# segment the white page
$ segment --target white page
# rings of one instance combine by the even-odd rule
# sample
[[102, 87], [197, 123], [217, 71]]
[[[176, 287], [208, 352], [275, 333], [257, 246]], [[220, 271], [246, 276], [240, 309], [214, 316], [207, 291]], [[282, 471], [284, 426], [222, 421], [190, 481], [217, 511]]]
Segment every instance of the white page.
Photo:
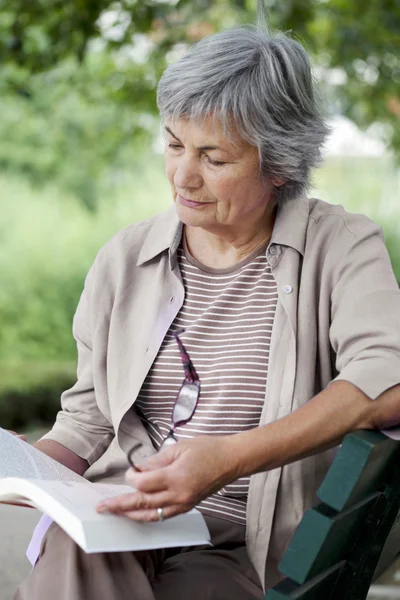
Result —
[[397, 425], [390, 428], [382, 429], [381, 432], [388, 437], [397, 441], [400, 440], [400, 426]]
[[85, 482], [90, 485], [85, 479], [55, 460], [49, 457], [35, 448], [33, 446], [0, 428], [0, 478], [5, 477], [18, 477], [26, 479], [36, 479], [66, 481], [76, 481]]
[[133, 488], [127, 485], [103, 484], [99, 483], [93, 484], [86, 481], [82, 482], [68, 481], [41, 481], [37, 480], [33, 482], [39, 487], [49, 493], [51, 497], [62, 505], [81, 520], [102, 520], [102, 515], [96, 511], [97, 504], [104, 499], [134, 492]]

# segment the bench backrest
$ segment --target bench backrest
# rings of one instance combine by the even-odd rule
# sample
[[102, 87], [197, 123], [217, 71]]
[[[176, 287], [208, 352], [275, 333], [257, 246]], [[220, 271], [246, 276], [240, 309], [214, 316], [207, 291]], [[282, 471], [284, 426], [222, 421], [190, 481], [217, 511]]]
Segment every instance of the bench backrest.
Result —
[[321, 504], [307, 511], [295, 532], [279, 566], [286, 579], [266, 593], [265, 600], [362, 600], [366, 598], [371, 582], [392, 563], [400, 551], [400, 442], [389, 439], [379, 432], [362, 430], [346, 436], [318, 492]]

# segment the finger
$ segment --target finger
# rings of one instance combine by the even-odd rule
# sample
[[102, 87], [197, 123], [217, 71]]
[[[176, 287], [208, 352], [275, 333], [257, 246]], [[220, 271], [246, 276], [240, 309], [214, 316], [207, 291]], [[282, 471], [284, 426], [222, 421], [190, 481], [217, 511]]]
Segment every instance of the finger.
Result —
[[6, 430], [7, 432], [16, 437], [24, 441], [27, 441], [27, 439], [26, 435], [22, 434], [18, 434], [18, 433], [12, 430]]
[[173, 500], [168, 492], [160, 492], [162, 493], [148, 495], [148, 494], [139, 493], [122, 495], [118, 497], [106, 499], [97, 505], [97, 512], [110, 512], [117, 513], [131, 511], [154, 509], [164, 505], [171, 504]]
[[[148, 522], [155, 522], [160, 521], [158, 509], [154, 509], [150, 510], [134, 511], [129, 511], [123, 514], [131, 520], [135, 521]], [[177, 504], [163, 508], [164, 520], [184, 513], [189, 511], [193, 506]]]
[[136, 489], [142, 492], [151, 493], [159, 492], [169, 488], [169, 482], [168, 473], [164, 469], [160, 469], [149, 471], [142, 471], [140, 474], [132, 469], [128, 469], [125, 476], [127, 483]]
[[141, 468], [142, 472], [145, 471], [158, 469], [166, 467], [176, 460], [177, 456], [176, 451], [177, 453], [178, 448], [174, 444], [174, 447], [165, 449], [149, 457], [141, 464]]

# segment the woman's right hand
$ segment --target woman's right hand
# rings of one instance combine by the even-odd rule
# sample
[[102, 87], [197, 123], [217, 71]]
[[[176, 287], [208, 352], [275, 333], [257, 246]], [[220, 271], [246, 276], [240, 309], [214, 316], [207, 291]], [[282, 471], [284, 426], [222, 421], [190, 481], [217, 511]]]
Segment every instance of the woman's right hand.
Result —
[[27, 442], [27, 438], [26, 435], [22, 434], [18, 434], [17, 432], [10, 430], [5, 430], [9, 433], [17, 437], [22, 440]]

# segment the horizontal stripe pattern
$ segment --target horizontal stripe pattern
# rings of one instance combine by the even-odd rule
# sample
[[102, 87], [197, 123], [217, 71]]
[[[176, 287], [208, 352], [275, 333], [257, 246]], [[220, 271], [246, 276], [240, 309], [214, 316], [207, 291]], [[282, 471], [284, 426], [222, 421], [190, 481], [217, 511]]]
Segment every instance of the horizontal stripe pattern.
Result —
[[[178, 248], [178, 259], [185, 290], [185, 299], [182, 307], [166, 335], [158, 354], [143, 384], [135, 405], [145, 424], [154, 446], [158, 449], [171, 427], [171, 415], [184, 375], [180, 357], [173, 331], [184, 329], [181, 339], [193, 363], [201, 383], [200, 398], [191, 421], [176, 429], [176, 437], [183, 440], [199, 435], [227, 435], [242, 432], [258, 426], [264, 401], [271, 335], [278, 296], [277, 287], [264, 252], [259, 252], [232, 269], [220, 271], [203, 267], [190, 256], [186, 248]], [[202, 512], [245, 524], [249, 477], [244, 477], [228, 485], [202, 502], [198, 507]]]

